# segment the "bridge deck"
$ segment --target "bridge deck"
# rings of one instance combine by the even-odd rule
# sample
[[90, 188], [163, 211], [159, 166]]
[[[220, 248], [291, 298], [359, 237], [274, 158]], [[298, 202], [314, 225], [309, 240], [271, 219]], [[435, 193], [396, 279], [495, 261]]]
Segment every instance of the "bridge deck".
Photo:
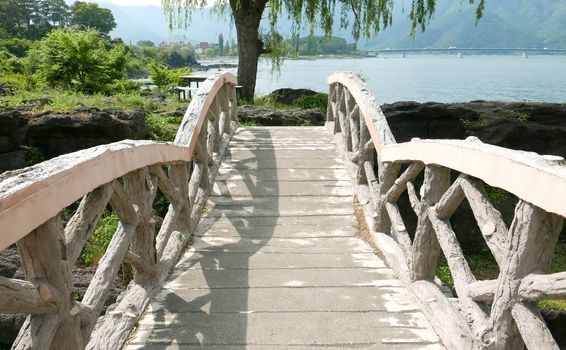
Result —
[[371, 247], [354, 235], [356, 224], [353, 212], [351, 185], [341, 160], [335, 151], [332, 137], [321, 127], [302, 127], [258, 128], [241, 128], [233, 139], [226, 159], [219, 171], [210, 201], [212, 206], [202, 222], [191, 249], [187, 251], [163, 290], [150, 306], [125, 349], [205, 348], [214, 349], [307, 349], [315, 347], [381, 349], [443, 349], [428, 322], [391, 271], [373, 252]]

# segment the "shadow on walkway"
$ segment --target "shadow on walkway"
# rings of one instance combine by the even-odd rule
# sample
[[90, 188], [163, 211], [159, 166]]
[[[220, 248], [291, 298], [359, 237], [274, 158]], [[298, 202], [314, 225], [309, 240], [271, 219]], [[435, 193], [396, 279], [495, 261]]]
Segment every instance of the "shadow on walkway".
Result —
[[[278, 213], [278, 196], [279, 192], [277, 178], [272, 181], [260, 182], [251, 178], [249, 174], [242, 173], [243, 181], [251, 197], [232, 197], [227, 187], [219, 186], [224, 203], [228, 198], [233, 201], [227, 209], [247, 210], [246, 216], [237, 217], [224, 213], [222, 209], [213, 209], [212, 217], [207, 219], [207, 226], [223, 218], [227, 218], [232, 226], [226, 244], [205, 245], [200, 236], [194, 238], [199, 241], [197, 251], [189, 261], [189, 265], [182, 265], [183, 273], [177, 267], [175, 273], [182, 275], [189, 272], [188, 268], [197, 269], [197, 273], [202, 273], [205, 283], [201, 283], [196, 290], [189, 280], [184, 293], [167, 293], [164, 299], [159, 299], [163, 307], [154, 313], [155, 327], [149, 339], [149, 343], [188, 345], [208, 347], [214, 345], [230, 345], [231, 350], [245, 349], [248, 324], [249, 272], [249, 259], [270, 241], [273, 235], [278, 216], [262, 217], [262, 234], [253, 236], [253, 244], [242, 245], [239, 241], [250, 237], [250, 230], [256, 228], [249, 222], [258, 208], [248, 205], [250, 201], [267, 192], [272, 200], [269, 207], [274, 209], [274, 213]], [[255, 162], [258, 170], [265, 166], [272, 167], [276, 164], [275, 151], [272, 146], [270, 131], [265, 129], [251, 129], [254, 139], [239, 147], [253, 146], [250, 150], [255, 156], [244, 159], [232, 159], [235, 169], [250, 168], [249, 164]], [[262, 157], [257, 157], [257, 139], [267, 147], [260, 152]], [[246, 207], [236, 205], [240, 201], [246, 202]], [[214, 237], [214, 232], [209, 232], [206, 237]], [[214, 203], [219, 197], [208, 198]], [[225, 158], [231, 158], [230, 148]]]

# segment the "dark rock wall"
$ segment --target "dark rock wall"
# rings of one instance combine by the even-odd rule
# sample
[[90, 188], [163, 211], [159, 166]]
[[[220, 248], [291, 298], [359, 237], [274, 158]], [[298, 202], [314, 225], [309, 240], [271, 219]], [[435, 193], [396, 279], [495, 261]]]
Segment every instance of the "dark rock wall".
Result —
[[144, 113], [139, 111], [102, 110], [97, 108], [86, 108], [64, 113], [50, 111], [38, 113], [18, 108], [0, 110], [0, 172], [26, 166], [26, 153], [21, 146], [29, 146], [37, 148], [45, 159], [98, 145], [119, 141], [125, 139], [142, 139], [147, 137], [148, 131]]

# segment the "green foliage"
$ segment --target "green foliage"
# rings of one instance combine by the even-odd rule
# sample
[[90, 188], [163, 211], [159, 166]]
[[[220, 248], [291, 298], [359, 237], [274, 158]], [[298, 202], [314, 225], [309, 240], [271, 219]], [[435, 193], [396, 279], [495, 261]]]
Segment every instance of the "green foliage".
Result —
[[493, 187], [486, 184], [485, 188], [486, 190], [487, 195], [491, 203], [497, 206], [503, 203], [509, 202], [511, 199], [511, 195], [509, 195], [506, 191], [502, 189], [497, 187]]
[[112, 12], [108, 9], [102, 8], [97, 4], [88, 2], [76, 1], [71, 8], [71, 25], [83, 28], [88, 28], [95, 29], [106, 35], [116, 27], [116, 23]]
[[355, 50], [355, 44], [348, 44], [345, 39], [337, 37], [315, 36], [308, 36], [310, 37], [296, 38], [285, 40], [283, 52], [286, 56], [297, 54], [302, 56], [315, 55], [334, 55], [349, 54]]
[[137, 46], [154, 47], [155, 47], [155, 43], [154, 45], [153, 41], [147, 40], [141, 40], [136, 43]]
[[39, 39], [54, 28], [62, 28], [68, 23], [69, 9], [64, 0], [39, 0], [35, 1], [25, 0], [5, 0], [0, 2], [0, 27], [6, 33], [10, 35], [30, 39]]
[[146, 121], [149, 131], [149, 137], [151, 140], [162, 141], [173, 141], [176, 135], [179, 126], [180, 120], [172, 120], [155, 114], [151, 114], [146, 117]]
[[0, 50], [4, 49], [13, 55], [20, 58], [25, 56], [32, 46], [32, 41], [24, 38], [12, 37], [14, 38], [8, 38], [0, 39]]
[[20, 148], [26, 151], [26, 164], [27, 166], [31, 166], [42, 162], [45, 160], [45, 157], [37, 147], [26, 145], [21, 145]]
[[154, 62], [153, 62], [148, 65], [149, 69], [149, 75], [152, 81], [160, 90], [165, 91], [172, 87], [180, 84], [182, 75], [186, 75], [190, 74], [190, 69], [186, 68], [182, 68], [172, 69]]
[[255, 127], [260, 125], [256, 122], [252, 120], [243, 120], [245, 121], [241, 121], [240, 124], [243, 127]]
[[509, 119], [513, 119], [518, 121], [523, 124], [526, 124], [530, 118], [530, 116], [527, 112], [512, 111], [509, 116]]
[[137, 109], [149, 113], [153, 112], [161, 108], [160, 102], [154, 99], [149, 99], [142, 96], [137, 92], [133, 93], [117, 93], [110, 97], [101, 94], [91, 95], [68, 91], [52, 90], [40, 91], [19, 91], [16, 95], [0, 97], [0, 105], [8, 107], [16, 107], [22, 104], [23, 101], [28, 100], [46, 97], [52, 102], [47, 105], [35, 109], [40, 111], [46, 108], [55, 111], [68, 111], [83, 106], [95, 107], [103, 109], [105, 108], [128, 109]]
[[322, 93], [318, 93], [311, 96], [302, 96], [295, 101], [295, 106], [305, 109], [319, 109], [322, 113], [326, 113], [328, 104], [328, 94]]
[[14, 55], [5, 50], [0, 49], [0, 73], [24, 73], [24, 64], [22, 60], [18, 58]]
[[30, 54], [39, 75], [50, 86], [63, 88], [86, 93], [107, 92], [111, 89], [111, 85], [118, 80], [125, 78], [125, 69], [127, 58], [125, 47], [121, 45], [117, 45], [108, 50], [105, 42], [96, 30], [58, 29], [48, 34]]
[[[0, 66], [0, 96], [5, 95], [14, 95], [20, 92], [36, 87], [37, 83], [32, 76], [26, 73], [11, 73], [4, 71]], [[10, 96], [6, 96], [3, 98], [10, 98]]]
[[87, 242], [79, 258], [80, 262], [85, 265], [93, 265], [98, 263], [104, 254], [116, 230], [119, 220], [118, 216], [113, 212], [106, 211], [106, 209], [95, 230]]

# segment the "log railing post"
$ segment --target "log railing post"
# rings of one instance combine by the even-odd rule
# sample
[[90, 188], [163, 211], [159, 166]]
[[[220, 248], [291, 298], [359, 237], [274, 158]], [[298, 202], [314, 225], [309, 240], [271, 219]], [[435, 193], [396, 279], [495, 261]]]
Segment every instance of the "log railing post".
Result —
[[64, 231], [60, 217], [56, 216], [45, 223], [19, 241], [18, 246], [20, 257], [27, 279], [37, 284], [46, 286], [44, 299], [55, 298], [57, 307], [57, 312], [29, 316], [21, 330], [12, 348], [17, 349], [79, 349], [84, 346], [80, 330], [80, 320], [77, 316], [78, 312], [73, 312], [77, 308], [72, 297], [72, 278], [67, 259]]
[[523, 349], [524, 345], [518, 329], [513, 319], [512, 310], [514, 305], [517, 301], [521, 279], [532, 273], [546, 271], [550, 264], [554, 248], [563, 224], [563, 219], [557, 215], [551, 214], [524, 201], [520, 201], [516, 206], [514, 219], [510, 231], [510, 243], [504, 258], [488, 325], [487, 336], [493, 339], [496, 349]]
[[424, 181], [421, 190], [421, 200], [417, 216], [418, 220], [412, 247], [412, 252], [410, 261], [412, 280], [426, 280], [431, 281], [435, 278], [437, 264], [440, 251], [440, 247], [428, 216], [428, 210], [434, 210], [435, 205], [450, 186], [450, 170], [446, 168], [431, 165], [427, 165], [425, 169]]

